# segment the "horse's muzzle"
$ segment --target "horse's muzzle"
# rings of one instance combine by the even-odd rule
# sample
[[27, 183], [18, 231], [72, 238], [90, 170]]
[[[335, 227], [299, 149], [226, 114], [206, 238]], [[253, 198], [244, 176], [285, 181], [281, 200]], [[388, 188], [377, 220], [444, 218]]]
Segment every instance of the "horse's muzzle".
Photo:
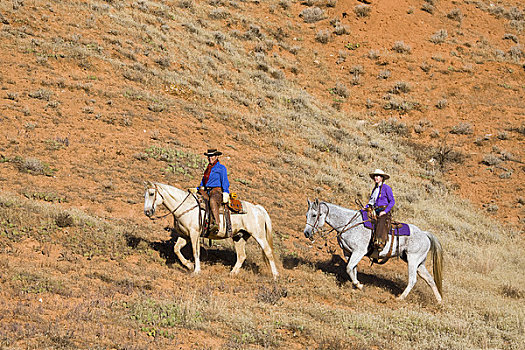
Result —
[[155, 211], [154, 209], [145, 209], [144, 212], [144, 214], [148, 217], [154, 216], [153, 215]]
[[312, 234], [312, 230], [306, 229], [305, 228], [304, 233], [305, 237], [309, 239], [311, 238]]

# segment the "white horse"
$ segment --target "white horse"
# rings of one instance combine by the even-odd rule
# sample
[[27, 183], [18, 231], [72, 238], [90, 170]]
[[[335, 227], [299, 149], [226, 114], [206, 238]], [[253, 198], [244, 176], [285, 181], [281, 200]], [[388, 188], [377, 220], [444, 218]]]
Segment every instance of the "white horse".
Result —
[[[307, 238], [312, 239], [315, 232], [321, 229], [325, 223], [332, 227], [337, 233], [338, 241], [348, 262], [346, 270], [352, 282], [360, 290], [364, 286], [357, 280], [357, 265], [364, 256], [372, 253], [369, 249], [369, 244], [371, 237], [371, 230], [364, 227], [360, 212], [322, 201], [320, 202], [316, 199], [313, 203], [308, 199], [308, 210], [306, 214], [306, 226], [303, 232]], [[410, 236], [395, 236], [392, 241], [390, 234], [387, 244], [379, 254], [379, 258], [386, 257], [390, 250], [390, 246], [393, 245], [391, 256], [398, 256], [408, 264], [408, 285], [398, 299], [405, 299], [416, 282], [417, 274], [426, 281], [431, 288], [438, 302], [442, 302], [442, 248], [436, 236], [429, 232], [424, 231], [413, 225], [409, 224]], [[427, 255], [431, 249], [433, 257], [433, 269], [434, 279], [425, 266]]]
[[[175, 253], [183, 265], [197, 274], [201, 271], [200, 260], [200, 244], [201, 224], [199, 220], [202, 214], [195, 198], [188, 192], [169, 185], [158, 183], [148, 183], [148, 187], [145, 193], [144, 212], [146, 216], [152, 218], [158, 206], [163, 204], [174, 218], [174, 228], [178, 235], [174, 248]], [[246, 258], [245, 246], [248, 238], [253, 236], [262, 249], [265, 262], [269, 265], [274, 278], [278, 276], [274, 255], [271, 220], [266, 210], [260, 205], [255, 205], [242, 200], [244, 214], [231, 214], [231, 224], [234, 244], [237, 256], [237, 260], [231, 272], [233, 275], [237, 274]], [[189, 241], [191, 241], [195, 263], [192, 263], [182, 255], [181, 250]], [[221, 225], [221, 230], [207, 238], [214, 239], [223, 239], [227, 238], [224, 232], [224, 225]], [[224, 218], [221, 213], [221, 223], [225, 222]]]

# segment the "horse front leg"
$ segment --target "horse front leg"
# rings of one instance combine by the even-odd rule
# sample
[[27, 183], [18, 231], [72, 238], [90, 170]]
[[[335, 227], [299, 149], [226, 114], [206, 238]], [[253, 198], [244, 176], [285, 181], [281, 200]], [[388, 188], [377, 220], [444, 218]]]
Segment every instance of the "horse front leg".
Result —
[[362, 290], [363, 286], [364, 285], [360, 283], [357, 278], [357, 265], [362, 259], [365, 255], [366, 254], [366, 250], [357, 250], [352, 252], [349, 258], [346, 270], [354, 286], [360, 290]]
[[195, 231], [190, 234], [191, 242], [193, 251], [194, 259], [194, 269], [193, 274], [198, 274], [201, 272], [200, 259], [200, 239], [199, 241], [200, 236], [199, 231]]
[[179, 236], [175, 244], [174, 248], [174, 252], [184, 266], [190, 270], [193, 270], [194, 266], [194, 264], [192, 263], [184, 257], [181, 251], [182, 248], [188, 243], [187, 239], [181, 236]]

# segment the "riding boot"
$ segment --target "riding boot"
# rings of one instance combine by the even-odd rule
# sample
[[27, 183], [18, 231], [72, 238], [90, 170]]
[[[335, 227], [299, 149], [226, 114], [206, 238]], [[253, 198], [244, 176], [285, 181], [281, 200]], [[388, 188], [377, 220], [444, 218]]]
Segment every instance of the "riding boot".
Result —
[[226, 237], [232, 237], [232, 229], [231, 220], [230, 211], [227, 205], [224, 205], [224, 217], [226, 225]]
[[214, 197], [210, 198], [210, 203], [211, 211], [213, 218], [213, 223], [210, 227], [210, 231], [211, 233], [215, 233], [219, 231], [220, 224], [219, 207], [219, 202], [218, 204]]

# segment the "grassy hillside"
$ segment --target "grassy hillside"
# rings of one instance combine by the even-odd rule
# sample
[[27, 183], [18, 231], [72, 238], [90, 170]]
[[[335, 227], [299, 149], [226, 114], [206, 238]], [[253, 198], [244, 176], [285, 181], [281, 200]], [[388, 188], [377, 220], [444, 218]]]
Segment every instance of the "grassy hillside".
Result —
[[[524, 149], [523, 98], [523, 8], [517, 0], [491, 4], [483, 1], [381, 1], [370, 6], [348, 1], [69, 1], [13, 0], [0, 3], [1, 76], [0, 131], [0, 344], [7, 348], [117, 348], [248, 349], [267, 348], [322, 349], [377, 348], [518, 349], [524, 338], [523, 188], [520, 181]], [[164, 229], [171, 221], [149, 222], [142, 213], [143, 180], [160, 181], [184, 188], [197, 185], [205, 165], [202, 151], [211, 146], [222, 149], [233, 189], [244, 199], [264, 205], [272, 218], [282, 278], [273, 283], [254, 242], [248, 245], [248, 259], [239, 277], [227, 275], [235, 259], [230, 242], [218, 242], [204, 251], [203, 275], [191, 277], [175, 258], [170, 233]], [[364, 260], [358, 267], [365, 290], [353, 290], [335, 240], [311, 244], [302, 236], [307, 197], [316, 197], [355, 209], [354, 199], [367, 197], [370, 187], [369, 171], [379, 166], [389, 173], [397, 202], [397, 218], [436, 233], [445, 250], [444, 305], [436, 306], [430, 289], [420, 280], [404, 303], [394, 299], [406, 286], [406, 266], [397, 260], [373, 268]]]

